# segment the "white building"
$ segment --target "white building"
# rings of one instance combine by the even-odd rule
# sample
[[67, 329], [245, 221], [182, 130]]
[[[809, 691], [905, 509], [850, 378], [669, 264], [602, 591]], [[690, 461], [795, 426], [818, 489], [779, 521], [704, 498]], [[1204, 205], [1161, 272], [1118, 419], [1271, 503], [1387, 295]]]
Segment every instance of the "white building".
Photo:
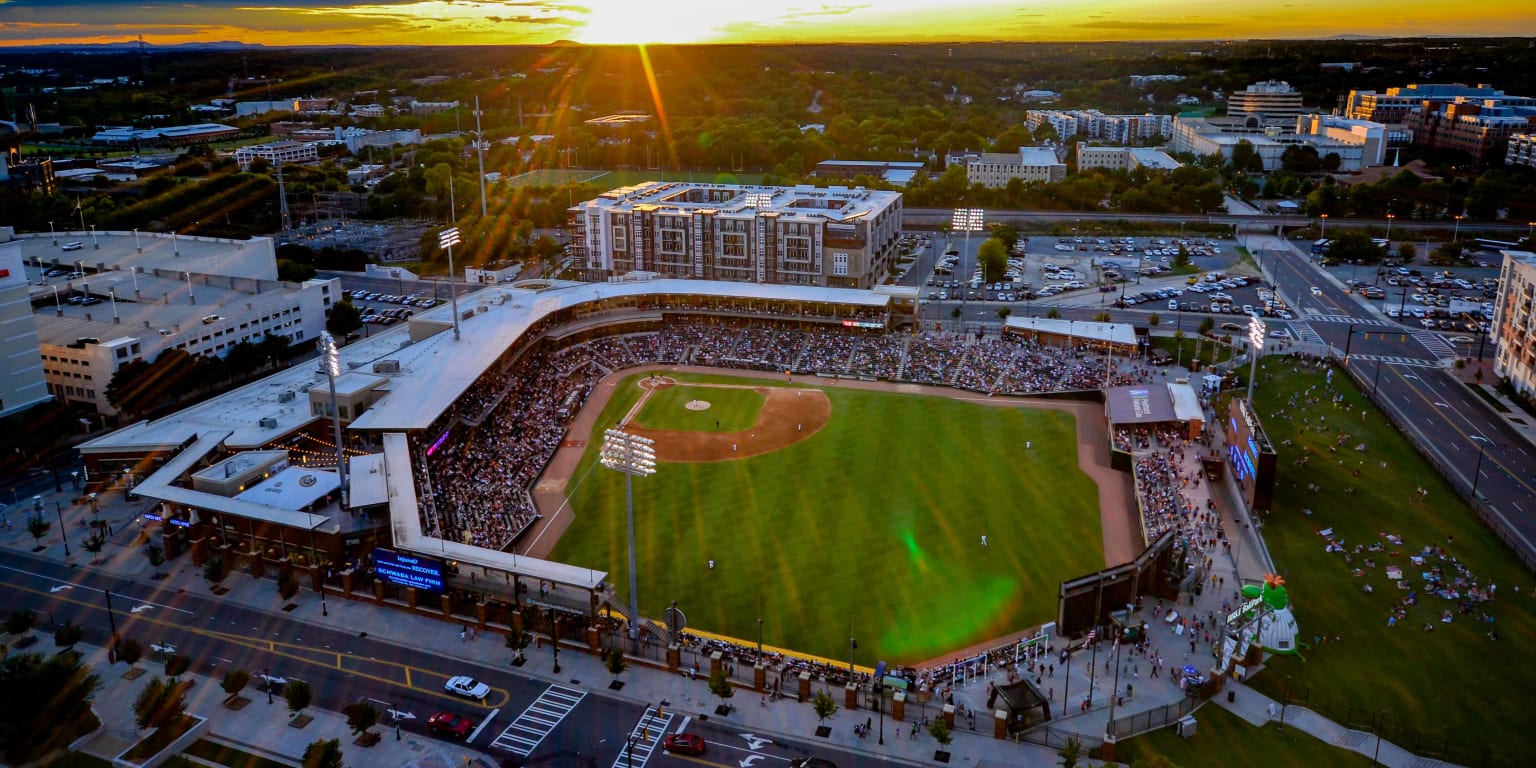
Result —
[[[328, 309], [341, 298], [338, 280], [311, 280], [301, 284], [278, 282], [272, 240], [264, 238], [241, 241], [126, 232], [96, 233], [97, 249], [63, 252], [48, 234], [24, 235], [17, 239], [25, 263], [36, 272], [58, 265], [87, 273], [82, 279], [54, 279], [50, 285], [30, 287], [29, 311], [35, 305], [35, 349], [40, 354], [47, 393], [64, 400], [89, 404], [105, 415], [115, 413], [104, 394], [108, 383], [120, 365], [139, 358], [150, 362], [165, 349], [181, 349], [193, 355], [223, 355], [241, 341], [260, 342], [267, 333], [286, 337], [293, 344], [311, 343], [323, 329]], [[70, 297], [89, 298], [89, 304], [70, 304]], [[58, 241], [87, 236], [61, 232]]]
[[635, 273], [702, 279], [856, 288], [870, 288], [889, 272], [896, 256], [902, 216], [902, 194], [846, 187], [776, 187], [670, 182], [648, 182], [610, 191], [569, 208], [573, 233], [571, 249], [590, 279], [607, 279]]
[[1022, 147], [1017, 154], [1003, 153], [981, 153], [979, 157], [971, 160], [966, 164], [968, 183], [981, 184], [989, 188], [1001, 188], [1006, 186], [1010, 180], [1017, 178], [1027, 183], [1032, 182], [1050, 183], [1062, 180], [1066, 174], [1066, 165], [1057, 158], [1055, 150], [1049, 147]]
[[[1234, 148], [1244, 140], [1251, 144], [1263, 162], [1264, 171], [1280, 169], [1284, 151], [1290, 146], [1311, 145], [1322, 158], [1332, 154], [1339, 156], [1339, 170], [1350, 172], [1380, 164], [1384, 146], [1379, 133], [1363, 126], [1358, 131], [1344, 123], [1331, 123], [1326, 117], [1317, 121], [1318, 134], [1301, 134], [1277, 126], [1253, 127], [1248, 120], [1234, 120], [1227, 118], [1206, 118], [1180, 116], [1174, 120], [1173, 137], [1169, 146], [1171, 153], [1186, 152], [1202, 156], [1219, 155], [1229, 161]], [[1312, 129], [1312, 121], [1306, 117], [1297, 119], [1297, 123], [1304, 122]]]
[[1228, 100], [1228, 118], [1250, 120], [1255, 125], [1273, 125], [1290, 126], [1304, 112], [1301, 93], [1285, 82], [1273, 80], [1252, 84], [1243, 90], [1233, 93]]
[[1522, 165], [1530, 167], [1536, 167], [1536, 134], [1530, 133], [1521, 133], [1510, 136], [1505, 162], [1508, 165]]
[[51, 399], [46, 385], [28, 287], [28, 276], [23, 264], [21, 242], [14, 239], [14, 229], [4, 226], [0, 231], [0, 362], [0, 416], [7, 416]]
[[1077, 168], [1079, 172], [1097, 168], [1113, 170], [1132, 170], [1143, 168], [1153, 172], [1167, 172], [1183, 165], [1164, 152], [1154, 148], [1136, 148], [1116, 146], [1096, 146], [1080, 143], [1077, 146]]
[[292, 141], [278, 141], [263, 144], [251, 145], [236, 149], [234, 156], [242, 171], [248, 171], [252, 162], [258, 159], [266, 160], [269, 165], [314, 162], [319, 162], [318, 147], [312, 143], [304, 143]]
[[1098, 110], [1028, 110], [1026, 114], [1026, 126], [1033, 131], [1047, 124], [1052, 126], [1060, 138], [1064, 140], [1074, 135], [1081, 135], [1089, 139], [1109, 141], [1121, 144], [1141, 143], [1156, 138], [1167, 138], [1170, 134], [1173, 118], [1168, 115], [1145, 114], [1139, 115], [1107, 115]]
[[1156, 82], [1178, 82], [1185, 79], [1183, 75], [1169, 74], [1162, 74], [1158, 75], [1131, 75], [1129, 78], [1130, 86], [1134, 88], [1142, 88], [1151, 83]]
[[1536, 255], [1528, 251], [1502, 251], [1503, 259], [1491, 335], [1496, 346], [1495, 374], [1504, 378], [1519, 392], [1528, 396], [1536, 394], [1536, 297]]
[[[1387, 143], [1387, 127], [1380, 123], [1331, 115], [1313, 114], [1299, 116], [1296, 121], [1296, 133], [1306, 141], [1310, 136], [1320, 138], [1333, 145], [1359, 146], [1361, 150], [1361, 167], [1369, 167], [1383, 165]], [[1319, 154], [1325, 154], [1320, 145]]]

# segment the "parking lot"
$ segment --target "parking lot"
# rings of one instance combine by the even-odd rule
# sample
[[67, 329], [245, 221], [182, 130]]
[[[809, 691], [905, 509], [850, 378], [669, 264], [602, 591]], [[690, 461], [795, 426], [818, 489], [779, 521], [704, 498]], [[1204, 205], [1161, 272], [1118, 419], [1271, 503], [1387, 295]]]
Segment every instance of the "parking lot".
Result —
[[347, 293], [360, 312], [364, 323], [386, 326], [402, 321], [414, 315], [417, 310], [437, 306], [441, 300], [423, 296], [419, 294], [403, 295], [383, 294], [361, 290], [355, 290]]

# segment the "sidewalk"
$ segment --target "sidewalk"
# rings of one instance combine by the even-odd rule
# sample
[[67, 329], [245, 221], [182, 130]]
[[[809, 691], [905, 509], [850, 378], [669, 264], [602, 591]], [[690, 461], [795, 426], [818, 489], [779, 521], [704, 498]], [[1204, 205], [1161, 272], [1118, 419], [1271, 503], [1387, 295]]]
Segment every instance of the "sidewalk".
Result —
[[[250, 702], [238, 711], [226, 707], [220, 680], [189, 673], [180, 679], [195, 681], [187, 697], [187, 713], [208, 719], [211, 735], [205, 738], [251, 754], [297, 767], [306, 746], [317, 740], [338, 739], [348, 764], [410, 768], [451, 768], [472, 764], [494, 766], [494, 759], [446, 741], [410, 735], [398, 742], [385, 724], [371, 729], [383, 737], [374, 748], [357, 746], [344, 716], [314, 707], [302, 713], [314, 719], [302, 728], [289, 727], [291, 716], [281, 696], [268, 702], [265, 694], [249, 687], [240, 695]], [[142, 737], [134, 725], [133, 702], [149, 681], [162, 671], [157, 663], [145, 660], [138, 665], [145, 673], [132, 680], [126, 680], [127, 666], [107, 664], [107, 649], [82, 644], [74, 647], [82, 652], [84, 664], [97, 670], [103, 685], [94, 698], [93, 708], [102, 721], [102, 729], [82, 747], [84, 752], [110, 760]]]

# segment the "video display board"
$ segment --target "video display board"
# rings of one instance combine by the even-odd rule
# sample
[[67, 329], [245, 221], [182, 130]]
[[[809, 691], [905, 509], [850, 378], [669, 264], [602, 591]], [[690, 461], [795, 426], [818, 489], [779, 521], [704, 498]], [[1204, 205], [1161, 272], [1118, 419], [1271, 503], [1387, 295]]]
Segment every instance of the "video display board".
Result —
[[444, 589], [444, 564], [442, 560], [405, 553], [379, 547], [374, 549], [374, 563], [376, 575], [380, 578], [397, 585], [441, 593]]
[[1272, 446], [1247, 400], [1234, 398], [1229, 407], [1226, 435], [1227, 443], [1227, 461], [1242, 492], [1244, 500], [1251, 510], [1268, 510], [1271, 504], [1275, 478], [1276, 456]]

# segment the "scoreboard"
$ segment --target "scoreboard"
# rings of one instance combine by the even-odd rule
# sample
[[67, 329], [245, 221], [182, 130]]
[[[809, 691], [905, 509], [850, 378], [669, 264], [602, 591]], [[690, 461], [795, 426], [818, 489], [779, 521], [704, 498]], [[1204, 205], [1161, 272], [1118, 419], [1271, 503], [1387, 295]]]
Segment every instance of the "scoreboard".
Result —
[[1251, 511], [1268, 510], [1271, 506], [1275, 479], [1277, 458], [1272, 446], [1249, 402], [1235, 397], [1230, 403], [1226, 426], [1227, 454], [1226, 460], [1242, 492], [1243, 499]]

